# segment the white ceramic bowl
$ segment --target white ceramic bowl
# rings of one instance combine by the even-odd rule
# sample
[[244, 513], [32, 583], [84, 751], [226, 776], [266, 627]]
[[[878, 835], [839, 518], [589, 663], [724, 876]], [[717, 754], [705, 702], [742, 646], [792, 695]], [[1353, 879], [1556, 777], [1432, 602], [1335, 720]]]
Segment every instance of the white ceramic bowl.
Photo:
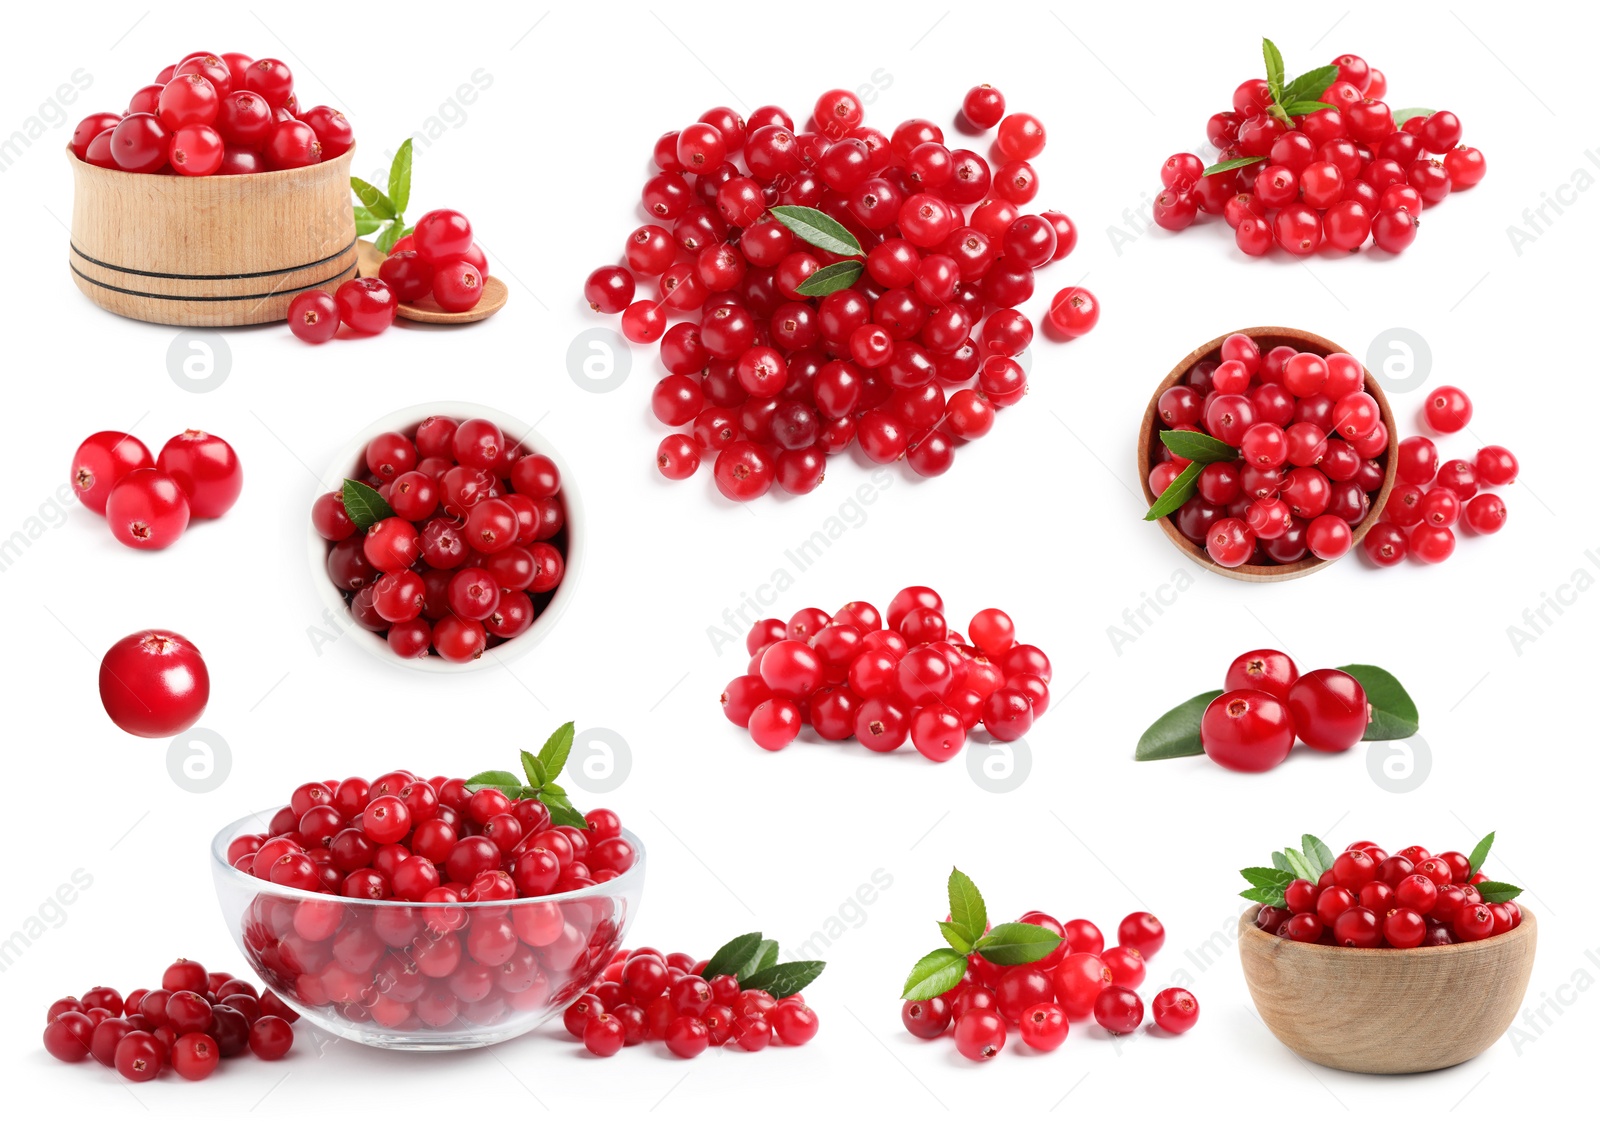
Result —
[[546, 455], [559, 469], [566, 520], [561, 536], [565, 538], [563, 579], [547, 605], [524, 634], [489, 648], [483, 657], [467, 663], [454, 663], [432, 654], [412, 659], [399, 658], [389, 647], [384, 637], [361, 626], [353, 617], [344, 596], [327, 575], [326, 560], [331, 544], [316, 532], [307, 516], [308, 556], [313, 583], [325, 604], [347, 624], [340, 641], [353, 643], [385, 662], [431, 673], [462, 673], [522, 656], [542, 641], [555, 627], [574, 597], [583, 566], [586, 538], [586, 513], [567, 461], [546, 438], [520, 419], [491, 407], [460, 401], [436, 401], [405, 408], [376, 420], [356, 434], [334, 458], [321, 478], [321, 493], [340, 490], [346, 478], [365, 478], [365, 447], [375, 436], [392, 431], [410, 433], [426, 418], [437, 415], [457, 419], [482, 418], [492, 421], [527, 451]]

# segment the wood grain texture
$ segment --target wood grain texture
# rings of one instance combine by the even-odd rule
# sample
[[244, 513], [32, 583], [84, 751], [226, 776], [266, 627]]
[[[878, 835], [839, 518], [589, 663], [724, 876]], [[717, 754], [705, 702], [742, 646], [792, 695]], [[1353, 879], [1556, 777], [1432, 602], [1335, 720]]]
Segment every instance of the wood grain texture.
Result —
[[356, 239], [349, 183], [354, 148], [331, 161], [298, 169], [249, 175], [197, 177], [137, 174], [95, 167], [67, 153], [75, 181], [69, 257], [75, 283], [96, 304], [117, 314], [143, 321], [189, 327], [235, 326], [284, 320], [292, 297], [311, 288], [330, 290], [356, 274]]
[[1365, 950], [1300, 943], [1261, 931], [1254, 923], [1257, 908], [1241, 915], [1238, 942], [1244, 974], [1258, 1013], [1275, 1037], [1297, 1055], [1327, 1067], [1359, 1073], [1390, 1074], [1431, 1071], [1459, 1064], [1475, 1057], [1499, 1039], [1518, 1013], [1531, 975], [1537, 940], [1537, 920], [1525, 907], [1521, 924], [1504, 935], [1476, 942], [1439, 947]]
[[[487, 318], [503, 308], [508, 298], [508, 288], [499, 277], [491, 275], [483, 278], [483, 287], [479, 303], [469, 311], [455, 313], [444, 311], [430, 296], [416, 303], [398, 305], [397, 316], [416, 322], [443, 325], [471, 323]], [[359, 274], [363, 277], [377, 277], [386, 256], [373, 243], [363, 240], [358, 243], [359, 261]]]
[[[1158, 413], [1158, 401], [1162, 392], [1181, 381], [1196, 362], [1215, 358], [1229, 332], [1198, 347], [1176, 365], [1153, 392], [1139, 430], [1137, 449], [1141, 488], [1148, 504], [1157, 499], [1149, 484], [1149, 473], [1159, 460], [1161, 424]], [[1205, 549], [1181, 535], [1171, 517], [1160, 520], [1159, 525], [1173, 545], [1201, 567], [1229, 578], [1252, 583], [1276, 582], [1300, 578], [1345, 558], [1326, 561], [1310, 555], [1288, 565], [1244, 565], [1230, 569], [1215, 563]], [[1383, 458], [1386, 476], [1366, 518], [1353, 529], [1350, 557], [1372, 526], [1378, 522], [1396, 477], [1398, 437], [1395, 421], [1388, 400], [1372, 374], [1364, 369], [1366, 392], [1375, 397], [1389, 437], [1389, 447]], [[1283, 327], [1253, 327], [1238, 330], [1256, 340], [1263, 352], [1281, 344], [1324, 356], [1345, 350], [1331, 341], [1309, 332]]]

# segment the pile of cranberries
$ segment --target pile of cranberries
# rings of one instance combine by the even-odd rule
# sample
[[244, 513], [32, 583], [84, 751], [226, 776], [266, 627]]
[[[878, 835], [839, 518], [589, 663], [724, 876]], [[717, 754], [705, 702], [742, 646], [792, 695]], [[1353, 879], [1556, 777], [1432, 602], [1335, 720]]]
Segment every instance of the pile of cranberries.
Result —
[[1382, 98], [1387, 91], [1386, 77], [1358, 56], [1346, 54], [1333, 61], [1338, 74], [1315, 101], [1327, 107], [1293, 116], [1276, 105], [1266, 80], [1250, 78], [1234, 90], [1231, 110], [1214, 114], [1207, 123], [1207, 140], [1220, 151], [1217, 163], [1250, 162], [1206, 175], [1201, 157], [1187, 151], [1170, 156], [1161, 167], [1162, 190], [1153, 203], [1154, 221], [1167, 230], [1183, 230], [1202, 212], [1222, 216], [1233, 230], [1237, 247], [1248, 256], [1265, 256], [1276, 246], [1295, 256], [1310, 255], [1324, 245], [1343, 252], [1354, 252], [1369, 242], [1387, 253], [1400, 253], [1415, 240], [1423, 209], [1438, 204], [1453, 191], [1474, 187], [1486, 173], [1485, 157], [1475, 148], [1460, 146], [1462, 123], [1451, 111], [1421, 112], [1398, 123]]
[[[1047, 957], [1026, 965], [1002, 967], [975, 953], [969, 956], [966, 977], [946, 994], [902, 1004], [903, 1026], [916, 1037], [931, 1040], [952, 1034], [958, 1051], [967, 1059], [983, 1062], [1001, 1053], [1008, 1039], [1008, 1026], [1017, 1030], [1023, 1043], [1039, 1051], [1054, 1051], [1067, 1039], [1071, 1021], [1092, 1018], [1105, 1030], [1116, 1035], [1134, 1032], [1144, 1020], [1145, 1005], [1137, 990], [1146, 979], [1146, 963], [1165, 943], [1165, 928], [1153, 914], [1138, 911], [1125, 917], [1118, 926], [1119, 944], [1106, 949], [1102, 931], [1088, 919], [1072, 919], [1063, 924], [1047, 913], [1035, 911], [1020, 917], [1019, 922], [1043, 927], [1062, 938]], [[1199, 1013], [1198, 1002], [1188, 990], [1175, 987], [1160, 990], [1150, 1004], [1154, 1023], [1165, 1032], [1180, 1034], [1195, 1026]]]
[[[611, 897], [546, 898], [608, 882], [632, 868], [638, 856], [614, 811], [589, 811], [583, 828], [552, 824], [549, 809], [536, 798], [512, 798], [494, 787], [470, 791], [464, 779], [420, 776], [398, 769], [370, 781], [360, 778], [302, 784], [271, 818], [266, 833], [236, 836], [227, 847], [227, 859], [239, 870], [278, 887], [319, 894], [303, 897], [264, 890], [249, 903], [242, 920], [244, 946], [254, 968], [272, 985], [306, 1006], [327, 1008], [337, 1017], [403, 1031], [497, 1024], [576, 996], [608, 961], [620, 939]], [[352, 907], [357, 902], [402, 901], [406, 907]]]
[[[663, 439], [656, 454], [659, 471], [669, 479], [686, 479], [711, 457], [720, 493], [738, 502], [756, 499], [776, 484], [788, 493], [810, 493], [823, 479], [825, 459], [856, 443], [878, 465], [905, 459], [919, 476], [936, 476], [950, 469], [957, 445], [989, 433], [997, 410], [1022, 400], [1028, 379], [1017, 358], [1033, 340], [1033, 323], [1017, 307], [1034, 294], [1034, 271], [1072, 251], [1078, 235], [1061, 212], [1022, 213], [1040, 189], [1032, 161], [1045, 149], [1045, 127], [1031, 114], [1005, 114], [1005, 98], [991, 86], [969, 92], [962, 113], [969, 132], [996, 128], [997, 169], [975, 151], [947, 146], [943, 129], [927, 119], [905, 120], [888, 135], [863, 123], [865, 107], [850, 90], [829, 90], [818, 99], [801, 132], [783, 108], [763, 105], [746, 118], [717, 107], [655, 143], [656, 175], [644, 185], [642, 199], [649, 222], [628, 235], [624, 265], [605, 265], [588, 276], [583, 295], [594, 311], [620, 315], [623, 334], [633, 343], [657, 343], [666, 373], [651, 395], [656, 418], [679, 431]], [[1066, 289], [1053, 299], [1049, 320], [1066, 337], [1086, 333], [1098, 320], [1098, 303], [1086, 289]], [[856, 242], [831, 239], [829, 249], [782, 221], [772, 207], [818, 210]], [[853, 263], [857, 276], [841, 288], [824, 282]], [[638, 296], [636, 277], [657, 280], [655, 298]]]
[[250, 1051], [263, 1060], [279, 1060], [291, 1049], [294, 1034], [291, 1023], [300, 1017], [270, 990], [259, 991], [250, 983], [225, 972], [207, 972], [201, 964], [180, 958], [165, 970], [159, 988], [133, 990], [125, 997], [111, 987], [97, 986], [79, 997], [63, 997], [50, 1005], [42, 1042], [51, 1056], [72, 1064], [91, 1056], [132, 1082], [147, 1082], [169, 1068], [188, 1081], [204, 1079], [225, 1059]]
[[[1176, 528], [1222, 566], [1289, 564], [1310, 556], [1330, 561], [1347, 553], [1353, 542], [1353, 530], [1369, 515], [1373, 495], [1382, 489], [1391, 437], [1376, 399], [1366, 391], [1363, 366], [1348, 353], [1321, 355], [1282, 344], [1263, 353], [1255, 339], [1237, 332], [1226, 338], [1215, 355], [1195, 363], [1181, 381], [1160, 394], [1156, 407], [1161, 425], [1170, 430], [1204, 433], [1239, 451], [1237, 457], [1205, 463], [1193, 480], [1191, 496], [1171, 515]], [[1161, 444], [1148, 475], [1149, 490], [1159, 498], [1192, 463]]]
[[139, 550], [162, 550], [178, 540], [194, 518], [219, 518], [235, 504], [243, 485], [242, 467], [234, 450], [224, 439], [192, 428], [168, 440], [156, 458], [138, 438], [116, 431], [95, 432], [78, 447], [71, 466], [71, 482], [80, 503], [105, 517], [116, 541]]
[[481, 299], [484, 279], [490, 274], [486, 255], [474, 240], [470, 221], [457, 210], [437, 209], [422, 215], [411, 232], [399, 239], [381, 265], [378, 277], [354, 278], [341, 283], [332, 295], [318, 288], [299, 294], [290, 302], [287, 319], [294, 336], [314, 345], [333, 339], [342, 323], [357, 335], [375, 335], [392, 325], [400, 305], [431, 304], [448, 313], [462, 313], [474, 309]]
[[1266, 771], [1284, 762], [1297, 739], [1314, 749], [1331, 753], [1346, 751], [1362, 739], [1370, 722], [1370, 708], [1363, 685], [1351, 675], [1338, 669], [1321, 669], [1301, 674], [1291, 658], [1278, 650], [1262, 649], [1243, 653], [1230, 664], [1225, 677], [1224, 693], [1209, 703], [1201, 719], [1200, 740], [1207, 757], [1231, 770], [1250, 772]]
[[[632, 867], [637, 855], [614, 812], [600, 808], [585, 815], [585, 828], [552, 824], [548, 808], [536, 798], [513, 798], [493, 787], [470, 791], [463, 778], [426, 778], [398, 769], [370, 782], [362, 778], [302, 784], [271, 818], [266, 834], [243, 834], [229, 842], [227, 857], [235, 868], [278, 886], [362, 900], [393, 900], [443, 904], [549, 896], [609, 881]], [[303, 900], [305, 915], [337, 923], [343, 909]]]
[[92, 165], [132, 172], [197, 176], [247, 174], [304, 167], [341, 155], [353, 145], [353, 132], [342, 112], [323, 105], [301, 111], [295, 96], [291, 68], [277, 59], [257, 59], [235, 52], [218, 55], [200, 51], [162, 69], [153, 83], [136, 91], [124, 113], [93, 113], [77, 124], [70, 144], [75, 157]]
[[358, 624], [385, 637], [391, 650], [404, 659], [434, 654], [454, 663], [479, 659], [487, 648], [526, 633], [559, 586], [565, 572], [566, 518], [559, 469], [548, 456], [524, 451], [492, 421], [431, 416], [410, 431], [379, 434], [365, 448], [366, 483], [392, 512], [359, 529], [339, 492], [324, 493], [311, 507], [315, 532], [331, 543], [327, 560], [327, 575], [346, 596]]
[[[1520, 468], [1517, 459], [1507, 448], [1493, 444], [1479, 449], [1472, 460], [1454, 459], [1440, 464], [1438, 448], [1432, 439], [1420, 435], [1404, 438], [1398, 446], [1397, 482], [1383, 508], [1382, 518], [1361, 543], [1370, 561], [1385, 567], [1396, 565], [1409, 556], [1426, 563], [1438, 563], [1450, 557], [1455, 547], [1454, 528], [1459, 522], [1478, 534], [1496, 534], [1506, 523], [1507, 509], [1501, 497], [1479, 488], [1513, 484]], [[1430, 392], [1423, 411], [1424, 421], [1437, 434], [1450, 434], [1463, 430], [1472, 417], [1472, 403], [1465, 393], [1456, 387], [1446, 386]]]
[[1522, 911], [1515, 902], [1485, 903], [1475, 886], [1489, 879], [1473, 871], [1468, 857], [1454, 850], [1436, 855], [1419, 846], [1411, 846], [1391, 855], [1370, 841], [1356, 841], [1315, 882], [1296, 878], [1284, 889], [1285, 906], [1264, 905], [1254, 919], [1258, 929], [1300, 942], [1359, 948], [1438, 946], [1481, 940], [1508, 932], [1522, 923]]
[[725, 714], [763, 748], [776, 752], [793, 741], [806, 723], [826, 740], [841, 741], [854, 737], [874, 752], [894, 752], [909, 738], [919, 753], [936, 762], [949, 761], [964, 748], [969, 731], [979, 724], [995, 739], [1009, 741], [1023, 736], [1048, 707], [1051, 664], [1039, 647], [1017, 643], [1012, 619], [999, 609], [983, 609], [969, 623], [971, 642], [948, 626], [942, 597], [929, 587], [904, 588], [889, 601], [886, 618], [868, 601], [852, 601], [831, 616], [818, 608], [804, 608], [788, 620], [759, 620], [746, 637], [751, 660], [746, 674], [731, 681], [720, 698]]
[[797, 1047], [810, 1041], [819, 1029], [818, 1017], [799, 993], [779, 999], [761, 989], [744, 989], [734, 975], [702, 976], [707, 963], [680, 952], [665, 954], [649, 947], [615, 952], [598, 985], [571, 1005], [564, 1014], [565, 1029], [596, 1056], [613, 1056], [623, 1048], [647, 1041], [663, 1041], [672, 1054], [686, 1059], [698, 1056], [711, 1046], [736, 1046], [746, 1051], [760, 1051], [773, 1042]]

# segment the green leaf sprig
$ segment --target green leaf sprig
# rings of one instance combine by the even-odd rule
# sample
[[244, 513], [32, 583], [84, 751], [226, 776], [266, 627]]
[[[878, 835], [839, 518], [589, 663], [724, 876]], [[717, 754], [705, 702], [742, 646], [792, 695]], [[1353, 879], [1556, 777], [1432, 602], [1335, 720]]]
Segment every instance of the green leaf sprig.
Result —
[[387, 194], [359, 177], [351, 176], [351, 187], [360, 204], [354, 207], [356, 231], [359, 237], [379, 232], [375, 246], [386, 255], [391, 251], [395, 243], [412, 232], [412, 227], [406, 224], [404, 212], [409, 204], [413, 155], [413, 139], [407, 138], [400, 147], [391, 164]]
[[1208, 434], [1176, 430], [1164, 430], [1159, 433], [1160, 440], [1176, 457], [1190, 461], [1157, 498], [1143, 518], [1147, 521], [1154, 521], [1169, 516], [1180, 508], [1194, 493], [1199, 475], [1205, 465], [1215, 462], [1232, 462], [1239, 458], [1239, 450]]
[[818, 960], [801, 960], [780, 964], [777, 941], [764, 938], [759, 931], [735, 937], [714, 953], [699, 974], [708, 980], [723, 975], [736, 977], [741, 990], [763, 990], [780, 1000], [801, 992], [821, 975], [827, 964]]
[[1013, 922], [989, 927], [984, 899], [972, 880], [958, 869], [953, 868], [947, 884], [950, 919], [939, 922], [938, 926], [948, 945], [937, 949], [919, 959], [906, 979], [902, 995], [902, 1000], [923, 1000], [942, 994], [955, 987], [966, 974], [969, 954], [976, 953], [992, 963], [1008, 966], [1027, 964], [1047, 957], [1061, 943], [1061, 937], [1045, 928], [1032, 924]]
[[[1370, 720], [1362, 740], [1373, 741], [1402, 740], [1414, 735], [1419, 729], [1419, 714], [1415, 703], [1395, 676], [1379, 667], [1363, 664], [1352, 664], [1336, 668], [1355, 678], [1363, 687], [1370, 709]], [[1223, 690], [1211, 690], [1191, 698], [1159, 717], [1141, 736], [1136, 747], [1135, 759], [1141, 761], [1170, 759], [1203, 754], [1200, 733], [1201, 719], [1210, 703], [1223, 694]]]
[[[1313, 835], [1306, 834], [1301, 837], [1301, 849], [1289, 847], [1271, 854], [1272, 867], [1252, 867], [1239, 870], [1250, 886], [1239, 893], [1247, 900], [1282, 909], [1285, 905], [1285, 890], [1294, 880], [1306, 880], [1315, 885], [1324, 873], [1333, 866], [1335, 855], [1327, 845]], [[1516, 898], [1523, 891], [1519, 887], [1499, 881], [1483, 880], [1472, 886], [1485, 903], [1502, 903]], [[1495, 835], [1491, 832], [1478, 842], [1469, 859], [1473, 874], [1477, 874], [1493, 843]]]
[[586, 829], [587, 823], [583, 815], [573, 807], [564, 788], [555, 782], [565, 765], [574, 742], [575, 724], [569, 721], [554, 732], [536, 755], [525, 750], [520, 753], [524, 776], [520, 777], [509, 771], [492, 770], [480, 772], [466, 780], [467, 789], [473, 792], [487, 788], [497, 789], [513, 799], [537, 798], [547, 808], [554, 824]]
[[[1319, 100], [1337, 78], [1338, 68], [1335, 64], [1318, 67], [1291, 80], [1287, 80], [1283, 55], [1271, 39], [1262, 38], [1262, 50], [1266, 80], [1271, 100], [1266, 112], [1289, 127], [1293, 127], [1293, 118], [1305, 116], [1332, 107]], [[1209, 176], [1264, 161], [1266, 156], [1254, 156], [1223, 161], [1205, 168], [1203, 175]], [[1396, 122], [1401, 123], [1397, 113]]]

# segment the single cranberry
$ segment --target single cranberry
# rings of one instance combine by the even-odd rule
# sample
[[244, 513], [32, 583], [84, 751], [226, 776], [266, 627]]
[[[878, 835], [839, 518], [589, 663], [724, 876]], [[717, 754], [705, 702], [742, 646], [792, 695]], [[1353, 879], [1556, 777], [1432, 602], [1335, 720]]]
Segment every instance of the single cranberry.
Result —
[[1158, 992], [1151, 1004], [1152, 1016], [1159, 1028], [1175, 1034], [1180, 1034], [1189, 1030], [1197, 1022], [1199, 1011], [1198, 1002], [1188, 990], [1177, 987], [1171, 987]]
[[178, 540], [187, 528], [191, 517], [190, 503], [182, 488], [170, 475], [156, 468], [141, 468], [127, 473], [111, 489], [105, 503], [105, 514], [114, 537], [123, 544], [142, 550], [157, 550], [166, 548]]
[[1333, 752], [1346, 750], [1362, 739], [1369, 724], [1370, 712], [1366, 694], [1359, 681], [1347, 673], [1336, 670], [1316, 670], [1299, 677], [1288, 692], [1286, 703], [1293, 722], [1294, 733], [1308, 745], [1319, 750]]
[[398, 302], [392, 290], [379, 278], [357, 278], [343, 282], [335, 292], [334, 298], [342, 323], [362, 334], [376, 334], [386, 329], [395, 319]]
[[336, 336], [340, 323], [339, 308], [333, 296], [322, 290], [311, 290], [297, 295], [290, 303], [287, 315], [288, 323], [293, 334], [303, 341], [314, 344], [326, 342]]
[[235, 450], [222, 438], [198, 430], [190, 429], [168, 440], [157, 458], [157, 469], [171, 477], [185, 494], [193, 517], [216, 518], [227, 512], [237, 500], [243, 485], [243, 472]]
[[1284, 703], [1272, 695], [1256, 689], [1240, 689], [1222, 694], [1207, 706], [1201, 721], [1201, 744], [1207, 756], [1231, 770], [1259, 772], [1275, 767], [1286, 758], [1295, 741], [1295, 731], [1289, 712]]
[[135, 437], [116, 431], [102, 431], [89, 436], [79, 447], [74, 455], [71, 470], [71, 481], [76, 495], [81, 503], [98, 513], [104, 514], [110, 492], [120, 481], [132, 472], [155, 467], [155, 462], [146, 446]]
[[436, 267], [466, 257], [471, 251], [473, 244], [473, 234], [470, 222], [458, 210], [438, 209], [426, 213], [417, 221], [411, 236], [415, 249], [424, 261]]
[[1224, 688], [1228, 691], [1250, 689], [1268, 693], [1281, 701], [1286, 699], [1290, 688], [1299, 675], [1292, 659], [1284, 653], [1268, 649], [1248, 651], [1234, 660], [1225, 675]]
[[173, 632], [145, 631], [126, 636], [111, 647], [102, 660], [99, 678], [100, 697], [107, 713], [120, 728], [134, 735], [154, 738], [171, 737], [193, 725], [203, 711], [209, 698], [209, 674], [200, 653], [186, 638]]

